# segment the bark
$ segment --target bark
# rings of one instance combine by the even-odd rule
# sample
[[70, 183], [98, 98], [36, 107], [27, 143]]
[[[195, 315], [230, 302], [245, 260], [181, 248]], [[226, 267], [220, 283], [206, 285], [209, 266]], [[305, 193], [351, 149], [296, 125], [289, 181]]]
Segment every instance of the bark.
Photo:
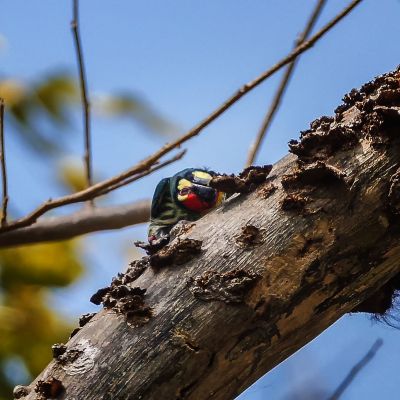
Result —
[[115, 278], [111, 286], [97, 293], [93, 300], [107, 306], [91, 319], [67, 344], [29, 388], [30, 392], [25, 398], [34, 399], [38, 391], [45, 393], [49, 386], [61, 399], [192, 399], [232, 399], [265, 373], [311, 340], [344, 314], [365, 300], [399, 272], [400, 240], [398, 211], [400, 206], [399, 184], [400, 148], [400, 74], [398, 70], [378, 78], [346, 96], [334, 118], [324, 117], [312, 123], [310, 130], [302, 132], [301, 140], [289, 143], [293, 155], [287, 156], [275, 165], [267, 181], [248, 194], [233, 196], [218, 209], [183, 229], [170, 245], [154, 256], [132, 264], [127, 273]]

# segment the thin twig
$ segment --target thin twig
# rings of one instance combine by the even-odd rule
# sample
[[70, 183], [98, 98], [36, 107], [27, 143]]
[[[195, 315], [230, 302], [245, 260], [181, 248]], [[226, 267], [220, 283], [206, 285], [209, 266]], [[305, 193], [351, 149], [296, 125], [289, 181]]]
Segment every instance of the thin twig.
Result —
[[[148, 221], [150, 214], [150, 200], [144, 200], [130, 204], [117, 206], [85, 209], [77, 213], [68, 216], [52, 217], [45, 218], [29, 226], [7, 232], [3, 232], [0, 236], [0, 247], [7, 247], [30, 243], [35, 243], [69, 239], [73, 237], [91, 232], [103, 230], [117, 229], [137, 224], [143, 223]], [[182, 158], [186, 151], [184, 150], [172, 158], [153, 167], [150, 172], [158, 170]], [[102, 195], [119, 188], [132, 182], [134, 178], [130, 178], [109, 188], [100, 194]], [[134, 179], [139, 179], [146, 174], [142, 173]]]
[[[101, 182], [81, 191], [55, 199], [50, 199], [42, 204], [28, 215], [6, 226], [0, 228], [0, 233], [10, 231], [19, 228], [28, 226], [34, 223], [42, 215], [48, 211], [55, 208], [66, 205], [89, 200], [107, 193], [107, 189], [112, 186], [115, 186], [114, 189], [137, 180], [152, 173], [157, 170], [166, 165], [181, 158], [185, 154], [185, 150], [171, 159], [163, 162], [162, 164], [150, 166], [142, 162], [126, 172], [105, 181]], [[135, 170], [135, 175], [132, 176], [131, 170]]]
[[71, 238], [93, 232], [116, 229], [120, 229], [126, 227], [147, 222], [150, 216], [150, 210], [151, 200], [149, 199], [116, 206], [89, 208], [85, 208], [74, 214], [60, 216], [46, 217], [29, 226], [0, 234], [0, 248], [29, 244], [71, 239]]
[[376, 354], [379, 349], [383, 344], [383, 340], [380, 338], [375, 341], [375, 342], [370, 349], [366, 355], [356, 364], [353, 367], [345, 378], [337, 388], [332, 396], [327, 400], [338, 400], [340, 397], [353, 381], [357, 375], [373, 358]]
[[[298, 58], [297, 56], [287, 67], [267, 113], [258, 132], [255, 141], [250, 147], [246, 167], [251, 166], [254, 162], [262, 142], [264, 139], [275, 114], [280, 106], [281, 100], [285, 92], [297, 62]], [[316, 5], [308, 21], [304, 30], [295, 42], [295, 48], [304, 42], [309, 35], [315, 24], [327, 0], [319, 0]]]
[[175, 141], [166, 144], [160, 149], [152, 155], [143, 160], [131, 168], [118, 175], [98, 183], [84, 190], [53, 200], [49, 200], [41, 205], [30, 214], [4, 227], [0, 227], [0, 233], [32, 224], [39, 217], [49, 210], [65, 205], [88, 200], [95, 197], [105, 189], [130, 177], [132, 177], [148, 170], [163, 156], [186, 141], [197, 135], [207, 126], [216, 119], [242, 97], [293, 60], [300, 54], [312, 47], [321, 37], [331, 29], [355, 7], [363, 0], [353, 0], [346, 8], [327, 24], [309, 40], [300, 45], [287, 56], [272, 67], [253, 80], [243, 86], [223, 104], [197, 125]]
[[[73, 237], [95, 231], [103, 230], [118, 229], [124, 227], [147, 222], [149, 218], [150, 206], [150, 201], [142, 201], [133, 204], [102, 208], [92, 208], [67, 216], [46, 218], [29, 226], [7, 232], [3, 232], [0, 236], [0, 247], [16, 246], [22, 244], [43, 242], [69, 239]], [[182, 158], [185, 154], [187, 150], [183, 150], [174, 157], [154, 166], [149, 170], [112, 186], [101, 192], [97, 195], [102, 195], [126, 185], [168, 165]]]
[[150, 171], [145, 171], [135, 176], [115, 184], [107, 188], [100, 192], [99, 193], [98, 195], [104, 195], [119, 188], [135, 181], [143, 177], [172, 163], [181, 159], [186, 153], [186, 149], [177, 154], [173, 157], [152, 167]]
[[71, 23], [71, 27], [73, 34], [79, 70], [79, 75], [81, 94], [83, 112], [84, 128], [84, 144], [85, 148], [84, 153], [84, 160], [86, 176], [87, 186], [89, 188], [92, 184], [92, 167], [91, 144], [90, 121], [90, 107], [87, 94], [87, 88], [85, 68], [79, 29], [79, 7], [78, 0], [73, 0], [73, 19]]
[[8, 194], [7, 181], [6, 166], [5, 155], [4, 132], [4, 100], [0, 97], [0, 158], [1, 162], [2, 184], [2, 190], [3, 194], [2, 199], [2, 207], [1, 226], [5, 226], [7, 223], [7, 216]]

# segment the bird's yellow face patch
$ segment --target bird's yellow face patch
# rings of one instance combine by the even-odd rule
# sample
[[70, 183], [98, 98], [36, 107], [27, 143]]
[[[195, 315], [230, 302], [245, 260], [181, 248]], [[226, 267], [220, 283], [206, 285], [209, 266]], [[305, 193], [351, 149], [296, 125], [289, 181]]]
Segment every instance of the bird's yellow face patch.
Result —
[[[188, 195], [189, 191], [185, 194], [185, 190], [182, 189], [189, 188], [193, 185], [192, 184], [189, 180], [185, 179], [180, 179], [177, 186], [178, 190], [177, 199], [182, 202], [186, 200]], [[180, 192], [182, 192], [183, 190], [183, 193]]]
[[212, 177], [209, 173], [202, 171], [195, 171], [191, 174], [193, 174], [193, 176], [202, 180], [206, 180], [209, 181], [213, 178]]
[[189, 180], [185, 179], [180, 179], [178, 183], [178, 190], [181, 190], [186, 187], [191, 187], [192, 185], [192, 184]]

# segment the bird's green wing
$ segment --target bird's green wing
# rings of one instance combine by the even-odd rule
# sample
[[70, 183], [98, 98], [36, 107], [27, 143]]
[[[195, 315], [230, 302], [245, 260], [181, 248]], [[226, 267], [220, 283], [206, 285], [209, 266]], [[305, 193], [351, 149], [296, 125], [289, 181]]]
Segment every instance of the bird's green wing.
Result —
[[151, 208], [151, 218], [154, 219], [159, 218], [164, 210], [165, 205], [169, 203], [171, 198], [170, 189], [170, 178], [164, 178], [157, 185], [153, 196]]

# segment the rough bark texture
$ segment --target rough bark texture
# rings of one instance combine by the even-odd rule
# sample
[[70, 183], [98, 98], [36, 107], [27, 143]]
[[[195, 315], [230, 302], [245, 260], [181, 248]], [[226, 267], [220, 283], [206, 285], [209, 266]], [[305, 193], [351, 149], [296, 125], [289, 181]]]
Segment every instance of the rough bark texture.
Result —
[[[111, 286], [98, 292], [93, 299], [107, 307], [90, 320], [68, 343], [64, 353], [57, 356], [30, 387], [29, 399], [36, 399], [35, 387], [40, 379], [39, 389], [53, 378], [63, 383], [58, 395], [60, 399], [192, 399], [232, 399], [257, 379], [319, 334], [340, 317], [370, 296], [399, 272], [400, 240], [398, 211], [400, 206], [400, 74], [398, 70], [365, 85], [360, 91], [353, 90], [345, 99], [333, 118], [324, 117], [312, 123], [310, 130], [302, 132], [301, 140], [290, 142], [291, 154], [275, 165], [267, 181], [251, 193], [233, 196], [218, 209], [190, 226], [169, 246], [178, 252], [172, 262], [151, 267], [148, 259], [133, 263], [125, 274], [115, 278]], [[200, 242], [201, 250], [190, 253], [190, 248], [197, 248]]]

